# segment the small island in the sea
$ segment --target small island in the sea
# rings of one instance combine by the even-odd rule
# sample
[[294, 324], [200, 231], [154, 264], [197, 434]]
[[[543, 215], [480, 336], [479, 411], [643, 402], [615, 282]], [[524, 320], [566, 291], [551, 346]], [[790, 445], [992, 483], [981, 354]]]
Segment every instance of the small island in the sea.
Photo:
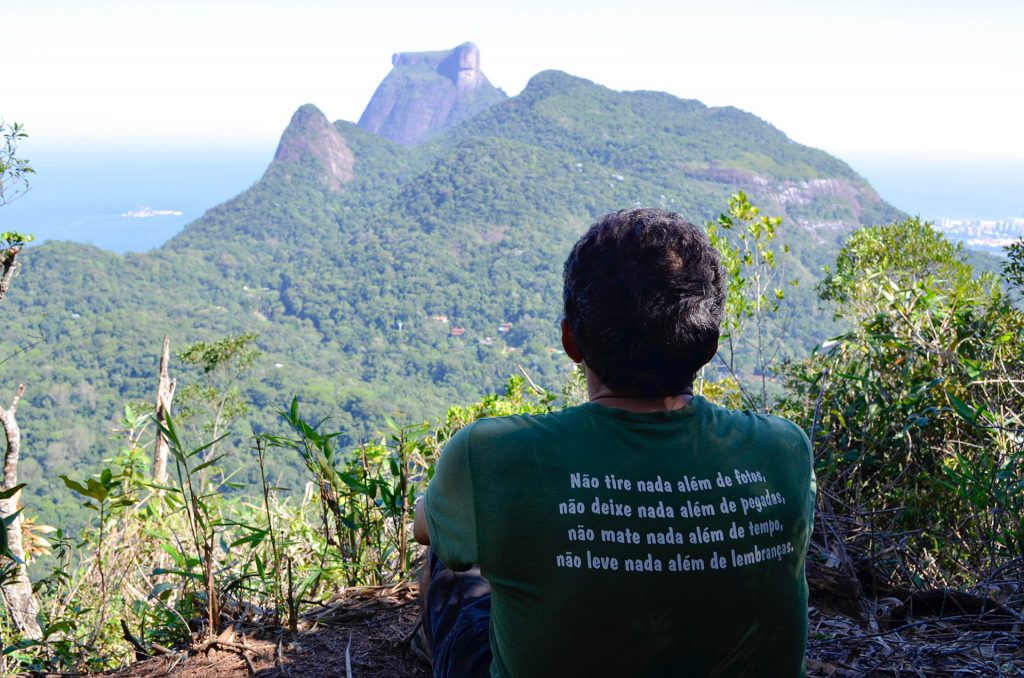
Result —
[[175, 210], [155, 210], [147, 206], [140, 206], [138, 209], [129, 211], [122, 214], [123, 217], [138, 218], [146, 218], [164, 216], [182, 216], [183, 212]]

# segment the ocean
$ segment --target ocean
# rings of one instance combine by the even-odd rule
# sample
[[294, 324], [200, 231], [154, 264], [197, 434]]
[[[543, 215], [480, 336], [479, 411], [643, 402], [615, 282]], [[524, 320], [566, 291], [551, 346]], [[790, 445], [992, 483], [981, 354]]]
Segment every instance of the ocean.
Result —
[[35, 235], [35, 244], [51, 240], [66, 240], [90, 244], [119, 253], [147, 251], [166, 242], [208, 209], [242, 192], [260, 177], [273, 156], [274, 147], [133, 148], [46, 147], [34, 149], [30, 139], [22, 144], [19, 155], [29, 159], [37, 174], [30, 176], [30, 190], [11, 203], [0, 207], [0, 231], [14, 230]]
[[[15, 202], [0, 207], [0, 230], [13, 230], [35, 234], [37, 243], [49, 240], [67, 240], [92, 244], [118, 253], [147, 251], [166, 242], [208, 209], [242, 192], [261, 176], [275, 151], [272, 146], [175, 148], [56, 146], [34, 148], [30, 139], [22, 145], [23, 157], [29, 158], [37, 173], [31, 179], [31, 190]], [[926, 218], [995, 219], [1024, 216], [1024, 161], [969, 159], [940, 160], [892, 156], [884, 157], [852, 154], [844, 158], [878, 190], [882, 197], [903, 211]]]
[[984, 220], [1000, 220], [1024, 216], [1024, 159], [966, 158], [927, 158], [900, 156], [876, 156], [849, 154], [842, 157], [877, 190], [884, 199], [905, 212], [930, 220], [942, 218]]

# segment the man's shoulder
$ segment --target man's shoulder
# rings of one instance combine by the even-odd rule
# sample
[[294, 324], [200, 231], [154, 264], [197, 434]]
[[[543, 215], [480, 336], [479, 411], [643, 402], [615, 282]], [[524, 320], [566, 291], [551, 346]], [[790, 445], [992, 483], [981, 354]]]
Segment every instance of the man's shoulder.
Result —
[[734, 410], [708, 403], [709, 416], [714, 426], [720, 429], [730, 429], [743, 432], [761, 442], [773, 442], [784, 445], [810, 450], [810, 444], [806, 434], [802, 428], [788, 419], [776, 415], [757, 413], [750, 410]]
[[577, 417], [576, 408], [566, 408], [545, 413], [533, 414], [516, 414], [481, 418], [467, 425], [461, 432], [467, 437], [477, 441], [504, 437], [512, 435], [528, 435], [568, 425]]
[[[796, 510], [809, 510], [809, 506], [813, 505], [815, 490], [813, 450], [807, 435], [799, 425], [783, 417], [756, 413], [749, 411], [736, 411], [723, 408], [715, 408], [714, 421], [708, 442], [730, 441], [729, 447], [732, 451], [731, 459], [750, 464], [750, 468], [758, 471], [771, 479], [773, 488], [789, 498]], [[746, 467], [736, 467], [743, 471]]]

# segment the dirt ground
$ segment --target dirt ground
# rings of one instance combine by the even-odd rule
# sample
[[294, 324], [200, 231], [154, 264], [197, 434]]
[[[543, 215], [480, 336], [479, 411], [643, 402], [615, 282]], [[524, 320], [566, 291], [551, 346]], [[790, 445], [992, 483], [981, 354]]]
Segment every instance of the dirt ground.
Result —
[[121, 678], [156, 678], [160, 676], [174, 676], [184, 678], [222, 678], [247, 676], [312, 678], [346, 676], [348, 666], [353, 677], [380, 678], [420, 678], [430, 675], [429, 666], [410, 651], [409, 638], [416, 625], [419, 608], [417, 602], [418, 587], [413, 583], [394, 587], [352, 589], [339, 599], [317, 611], [309, 628], [301, 629], [295, 639], [282, 628], [254, 628], [226, 631], [212, 647], [187, 652], [173, 653], [138, 662], [125, 669], [104, 674]]
[[[277, 627], [253, 627], [226, 630], [216, 642], [189, 651], [171, 652], [104, 674], [121, 678], [155, 678], [159, 676], [228, 678], [244, 676], [318, 678], [350, 675], [359, 678], [418, 678], [430, 675], [429, 666], [412, 652], [409, 640], [415, 628], [419, 609], [415, 583], [402, 586], [350, 589], [329, 604], [308, 614], [296, 637]], [[865, 676], [890, 677], [1024, 677], [1024, 622], [949, 609], [920, 618], [889, 619], [885, 601], [861, 610], [857, 621], [835, 608], [820, 589], [812, 589], [807, 656], [808, 676], [846, 678]], [[1014, 610], [1024, 608], [1024, 596], [1014, 596], [1007, 607]]]

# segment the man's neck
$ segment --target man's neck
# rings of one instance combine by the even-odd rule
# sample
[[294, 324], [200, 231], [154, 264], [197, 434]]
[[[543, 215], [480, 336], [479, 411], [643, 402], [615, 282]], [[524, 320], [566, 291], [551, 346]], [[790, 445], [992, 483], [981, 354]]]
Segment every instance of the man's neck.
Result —
[[602, 383], [595, 373], [585, 366], [589, 401], [604, 406], [638, 413], [661, 412], [681, 409], [689, 405], [693, 397], [692, 388], [686, 388], [679, 395], [665, 396], [638, 396], [616, 392]]
[[604, 406], [638, 413], [661, 412], [681, 409], [689, 405], [692, 399], [692, 394], [681, 394], [676, 396], [654, 397], [637, 397], [613, 395], [590, 397], [590, 402]]

